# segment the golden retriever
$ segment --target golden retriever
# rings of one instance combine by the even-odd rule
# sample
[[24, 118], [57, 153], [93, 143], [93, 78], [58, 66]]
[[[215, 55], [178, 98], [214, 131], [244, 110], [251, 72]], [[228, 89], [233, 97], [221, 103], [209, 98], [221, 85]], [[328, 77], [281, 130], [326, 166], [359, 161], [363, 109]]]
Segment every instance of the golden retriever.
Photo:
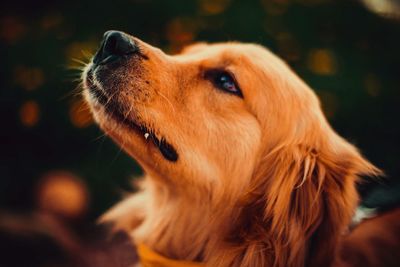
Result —
[[170, 259], [199, 262], [207, 266], [270, 266], [278, 267], [329, 266], [333, 259], [338, 242], [348, 226], [358, 201], [355, 184], [360, 175], [378, 175], [380, 171], [360, 155], [357, 149], [334, 131], [325, 119], [316, 95], [282, 60], [260, 45], [231, 42], [212, 44], [200, 43], [187, 47], [179, 55], [168, 55], [138, 39], [121, 32], [110, 31], [105, 34], [103, 43], [91, 62], [86, 66], [83, 76], [85, 97], [98, 124], [110, 137], [141, 165], [146, 175], [140, 182], [140, 190], [117, 205], [102, 217], [102, 221], [114, 221], [116, 229], [128, 231], [136, 244], [144, 244], [152, 250]]

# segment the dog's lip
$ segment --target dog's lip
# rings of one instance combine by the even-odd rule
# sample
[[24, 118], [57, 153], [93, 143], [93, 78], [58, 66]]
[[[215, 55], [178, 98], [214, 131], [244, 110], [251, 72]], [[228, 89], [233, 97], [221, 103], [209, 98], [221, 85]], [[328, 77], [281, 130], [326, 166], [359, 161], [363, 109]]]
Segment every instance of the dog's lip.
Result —
[[86, 86], [91, 94], [98, 102], [104, 109], [107, 115], [111, 117], [112, 119], [134, 131], [136, 133], [144, 137], [145, 141], [151, 140], [153, 143], [160, 151], [165, 158], [170, 161], [173, 162], [177, 161], [178, 155], [174, 147], [170, 144], [163, 138], [158, 138], [154, 132], [154, 131], [143, 125], [132, 120], [128, 118], [119, 111], [118, 104], [107, 96], [104, 92], [93, 83], [93, 73], [94, 69], [91, 67], [85, 77]]
[[144, 136], [146, 140], [150, 137], [157, 139], [150, 129], [138, 123], [137, 123], [123, 115], [119, 110], [115, 101], [110, 101], [108, 96], [104, 93], [95, 85], [88, 76], [87, 79], [88, 88], [91, 94], [105, 110], [106, 114], [119, 123], [120, 123], [135, 131]]

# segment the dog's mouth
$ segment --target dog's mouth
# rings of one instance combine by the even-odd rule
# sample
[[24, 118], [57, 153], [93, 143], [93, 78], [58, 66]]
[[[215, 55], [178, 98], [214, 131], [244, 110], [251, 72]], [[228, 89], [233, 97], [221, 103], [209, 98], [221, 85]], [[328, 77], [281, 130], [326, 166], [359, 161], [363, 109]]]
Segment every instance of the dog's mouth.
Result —
[[87, 73], [85, 78], [86, 86], [89, 91], [91, 95], [104, 109], [106, 114], [119, 124], [124, 126], [135, 133], [139, 135], [144, 137], [144, 141], [147, 142], [150, 140], [159, 150], [164, 158], [169, 161], [174, 162], [178, 160], [178, 155], [175, 148], [162, 137], [158, 137], [154, 131], [150, 128], [127, 117], [128, 114], [124, 114], [121, 110], [121, 106], [115, 98], [115, 96], [108, 96], [106, 92], [97, 86], [94, 81], [93, 66], [92, 66]]

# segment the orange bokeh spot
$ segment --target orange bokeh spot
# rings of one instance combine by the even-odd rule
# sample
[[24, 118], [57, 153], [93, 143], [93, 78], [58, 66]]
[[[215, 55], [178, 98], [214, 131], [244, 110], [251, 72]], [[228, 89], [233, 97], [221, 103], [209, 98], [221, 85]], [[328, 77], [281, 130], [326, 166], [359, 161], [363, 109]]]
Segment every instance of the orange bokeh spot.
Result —
[[208, 15], [215, 15], [221, 13], [226, 9], [230, 2], [230, 0], [199, 0], [199, 6], [202, 12]]
[[50, 14], [44, 17], [43, 17], [40, 23], [43, 30], [47, 31], [48, 30], [54, 29], [61, 25], [61, 24], [63, 21], [63, 17], [59, 14]]
[[168, 23], [166, 30], [166, 36], [170, 43], [173, 49], [169, 52], [176, 52], [180, 50], [184, 45], [189, 43], [193, 41], [197, 31], [198, 27], [198, 22], [190, 18], [176, 18]]
[[308, 66], [310, 70], [316, 74], [321, 75], [334, 75], [337, 71], [337, 63], [334, 55], [332, 51], [327, 49], [315, 49], [311, 51], [310, 52], [308, 56]]
[[382, 89], [381, 83], [378, 77], [374, 74], [369, 74], [365, 77], [364, 82], [365, 88], [367, 92], [369, 95], [374, 97], [378, 96], [381, 92], [381, 87]]
[[70, 119], [72, 123], [75, 127], [82, 128], [88, 127], [88, 126], [92, 124], [93, 120], [88, 106], [86, 102], [82, 100], [78, 100], [78, 101], [73, 102], [70, 107], [69, 112]]
[[43, 71], [39, 68], [30, 68], [23, 66], [17, 66], [14, 70], [14, 79], [16, 84], [27, 90], [32, 90], [36, 89], [42, 85], [43, 85], [45, 79]]
[[22, 124], [27, 127], [31, 127], [35, 125], [36, 125], [39, 120], [40, 116], [40, 110], [39, 106], [35, 101], [31, 100], [27, 101], [21, 106], [20, 111], [20, 119]]
[[6, 43], [11, 44], [13, 44], [21, 39], [26, 33], [27, 32], [27, 28], [20, 18], [12, 16], [6, 16], [0, 19], [0, 39], [3, 39]]
[[52, 172], [43, 177], [39, 183], [37, 194], [37, 202], [40, 209], [49, 212], [71, 218], [80, 217], [87, 209], [89, 196], [86, 186], [79, 178], [67, 172]]

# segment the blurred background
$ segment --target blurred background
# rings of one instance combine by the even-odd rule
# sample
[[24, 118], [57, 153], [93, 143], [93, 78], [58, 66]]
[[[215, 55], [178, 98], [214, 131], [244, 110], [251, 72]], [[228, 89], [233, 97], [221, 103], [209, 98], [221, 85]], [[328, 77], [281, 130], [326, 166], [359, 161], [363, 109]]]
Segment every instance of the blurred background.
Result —
[[131, 179], [142, 172], [137, 164], [108, 139], [93, 122], [87, 108], [80, 98], [79, 77], [80, 69], [96, 50], [104, 32], [111, 29], [126, 31], [169, 53], [176, 53], [186, 44], [197, 41], [213, 42], [234, 40], [263, 44], [281, 57], [320, 95], [326, 116], [337, 131], [360, 148], [366, 157], [386, 172], [387, 177], [379, 181], [365, 182], [360, 188], [365, 206], [387, 208], [400, 202], [400, 180], [399, 143], [400, 133], [400, 3], [394, 0], [214, 0], [176, 0], [54, 1], [46, 0], [24, 1], [15, 0], [0, 2], [0, 226], [10, 226], [15, 214], [29, 214], [42, 211], [57, 214], [76, 227], [92, 221], [119, 199], [123, 193], [132, 190]]

